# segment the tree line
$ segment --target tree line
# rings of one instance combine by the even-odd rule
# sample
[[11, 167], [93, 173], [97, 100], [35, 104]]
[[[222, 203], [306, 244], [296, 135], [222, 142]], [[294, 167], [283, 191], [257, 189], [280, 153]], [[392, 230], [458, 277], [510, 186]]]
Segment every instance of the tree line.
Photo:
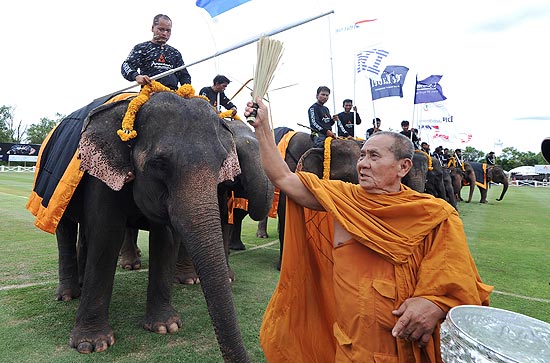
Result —
[[[62, 121], [65, 116], [56, 112], [55, 119], [51, 119], [46, 117], [41, 118], [38, 122], [27, 126], [21, 121], [16, 122], [14, 116], [15, 110], [13, 106], [4, 105], [0, 107], [0, 142], [11, 143], [18, 143], [41, 144], [49, 133], [58, 123]], [[506, 170], [525, 165], [543, 165], [548, 164], [543, 157], [541, 152], [536, 153], [532, 152], [523, 152], [519, 151], [513, 147], [505, 147], [499, 155], [496, 155], [496, 163], [501, 166]], [[477, 149], [471, 146], [467, 146], [463, 151], [463, 155], [466, 160], [477, 162], [485, 162], [485, 156], [489, 153]]]

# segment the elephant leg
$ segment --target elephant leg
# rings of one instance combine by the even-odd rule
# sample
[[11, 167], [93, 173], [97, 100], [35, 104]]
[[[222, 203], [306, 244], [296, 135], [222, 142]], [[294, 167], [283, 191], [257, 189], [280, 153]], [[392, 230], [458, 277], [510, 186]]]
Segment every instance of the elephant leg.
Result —
[[199, 278], [196, 272], [191, 259], [184, 245], [181, 244], [178, 251], [178, 255], [175, 268], [174, 281], [176, 283], [187, 285], [199, 284], [200, 282]]
[[119, 264], [121, 268], [128, 270], [139, 270], [141, 267], [141, 251], [138, 246], [137, 242], [138, 234], [138, 229], [134, 228], [128, 227], [125, 234], [124, 240], [119, 256]]
[[487, 197], [488, 190], [480, 187], [478, 186], [479, 191], [481, 196], [480, 203], [484, 204], [488, 204]]
[[80, 296], [81, 292], [79, 281], [79, 267], [77, 259], [77, 252], [76, 247], [78, 224], [63, 216], [60, 221], [57, 228], [56, 233], [58, 248], [58, 266], [59, 284], [56, 290], [56, 300], [69, 301]]
[[237, 208], [233, 209], [233, 224], [231, 228], [231, 231], [229, 245], [229, 249], [234, 250], [246, 250], [246, 247], [242, 241], [241, 237], [242, 229], [242, 222], [248, 213], [247, 211]]
[[269, 238], [267, 231], [268, 218], [266, 216], [266, 218], [258, 222], [258, 225], [256, 233], [256, 237], [261, 238]]
[[76, 321], [70, 336], [70, 346], [77, 349], [81, 353], [87, 353], [104, 351], [114, 343], [114, 334], [112, 328], [108, 322], [108, 314], [118, 256], [124, 235], [126, 222], [126, 217], [124, 210], [128, 205], [119, 193], [129, 195], [123, 192], [114, 192], [100, 181], [94, 178], [88, 178], [84, 204], [86, 208], [81, 225], [86, 241], [87, 257], [81, 299], [76, 316]]
[[150, 260], [149, 282], [148, 286], [147, 297], [146, 312], [144, 322], [144, 329], [161, 334], [177, 332], [182, 325], [182, 323], [179, 315], [170, 303], [171, 297], [173, 276], [174, 276], [175, 257], [179, 241], [175, 241], [171, 231], [168, 226], [164, 225], [152, 224], [150, 230], [149, 242]]

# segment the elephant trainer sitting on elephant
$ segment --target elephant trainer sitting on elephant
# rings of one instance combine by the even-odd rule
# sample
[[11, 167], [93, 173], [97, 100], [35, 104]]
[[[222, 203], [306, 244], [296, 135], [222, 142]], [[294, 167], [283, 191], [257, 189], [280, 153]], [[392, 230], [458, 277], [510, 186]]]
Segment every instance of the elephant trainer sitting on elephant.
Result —
[[[278, 152], [270, 130], [267, 109], [259, 96], [255, 101], [259, 106], [254, 124], [259, 142], [263, 167], [273, 184], [287, 195], [286, 243], [279, 282], [265, 313], [259, 337], [268, 362], [311, 361], [347, 361], [376, 362], [379, 356], [392, 361], [413, 361], [415, 357], [423, 356], [427, 362], [441, 361], [439, 327], [448, 310], [460, 304], [487, 305], [492, 287], [482, 283], [469, 249], [461, 220], [455, 209], [442, 199], [414, 191], [401, 184], [401, 178], [412, 168], [413, 142], [398, 133], [378, 132], [366, 141], [357, 162], [359, 185], [335, 180], [323, 180], [307, 172], [292, 173]], [[254, 109], [251, 101], [244, 114], [250, 114]]]

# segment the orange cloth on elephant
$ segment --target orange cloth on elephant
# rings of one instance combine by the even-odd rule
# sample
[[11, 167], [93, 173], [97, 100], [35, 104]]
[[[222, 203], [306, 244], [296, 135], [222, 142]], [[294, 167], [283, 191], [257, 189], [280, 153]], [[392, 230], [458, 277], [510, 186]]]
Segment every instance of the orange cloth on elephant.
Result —
[[[390, 333], [398, 318], [390, 313], [410, 297], [423, 297], [433, 302], [446, 312], [456, 305], [465, 304], [487, 305], [492, 287], [482, 283], [468, 248], [461, 220], [455, 210], [443, 200], [419, 193], [403, 186], [401, 191], [389, 194], [369, 194], [358, 185], [332, 180], [320, 180], [315, 175], [299, 172], [299, 177], [328, 212], [318, 212], [303, 208], [289, 199], [287, 205], [287, 221], [280, 280], [265, 313], [260, 333], [261, 346], [269, 363], [292, 362], [298, 363], [323, 362], [441, 362], [438, 325], [426, 348], [420, 349], [415, 344], [394, 338]], [[334, 220], [352, 235], [353, 240], [333, 248]]]

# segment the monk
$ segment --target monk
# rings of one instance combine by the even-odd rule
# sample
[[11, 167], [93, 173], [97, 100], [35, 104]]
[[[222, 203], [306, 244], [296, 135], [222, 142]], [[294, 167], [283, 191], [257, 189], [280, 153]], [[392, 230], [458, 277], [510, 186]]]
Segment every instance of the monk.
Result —
[[[279, 282], [264, 315], [260, 336], [261, 345], [269, 363], [292, 362], [441, 362], [439, 328], [450, 308], [463, 304], [488, 305], [492, 287], [482, 283], [468, 247], [462, 223], [455, 209], [442, 199], [414, 191], [400, 183], [411, 167], [414, 150], [411, 140], [396, 132], [378, 132], [365, 142], [356, 166], [359, 178], [359, 185], [333, 180], [320, 180], [315, 175], [304, 172], [291, 173], [277, 150], [269, 125], [267, 108], [258, 97], [256, 118], [253, 124], [260, 146], [262, 165], [273, 184], [288, 196], [284, 251]], [[245, 113], [246, 117], [253, 112], [253, 104], [248, 103]]]

